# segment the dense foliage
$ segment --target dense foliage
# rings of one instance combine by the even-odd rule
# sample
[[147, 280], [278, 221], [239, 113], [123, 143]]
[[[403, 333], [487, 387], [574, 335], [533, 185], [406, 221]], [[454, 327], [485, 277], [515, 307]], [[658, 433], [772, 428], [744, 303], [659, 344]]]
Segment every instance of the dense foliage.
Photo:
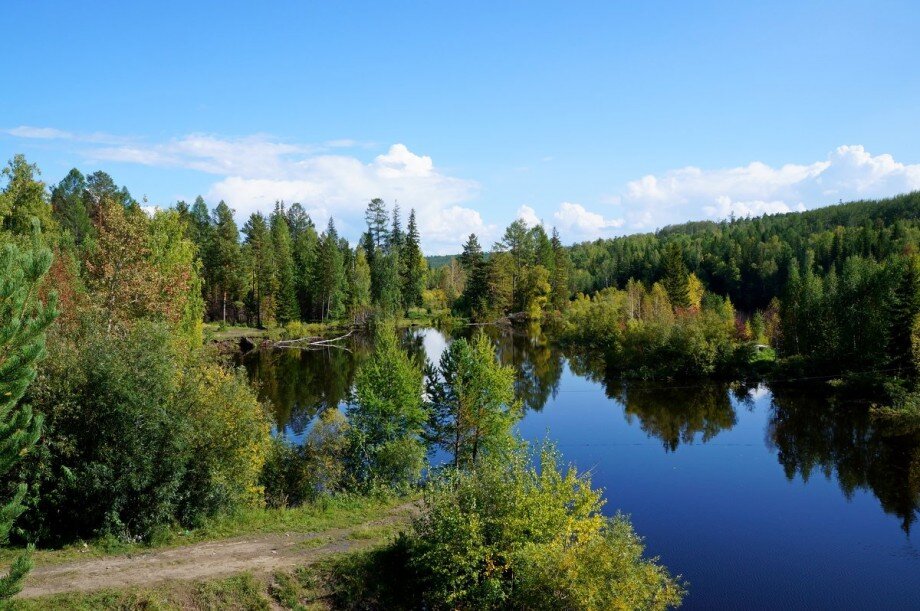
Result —
[[449, 609], [599, 609], [622, 608], [663, 609], [680, 604], [683, 594], [681, 583], [656, 562], [642, 557], [643, 546], [625, 517], [606, 518], [602, 513], [602, 492], [592, 488], [589, 476], [562, 467], [558, 453], [547, 445], [535, 457], [523, 447], [511, 453], [490, 455], [474, 472], [451, 472], [426, 488], [425, 509], [403, 545], [426, 607]]
[[[195, 243], [186, 236], [190, 229], [178, 211], [147, 212], [107, 175], [99, 172], [87, 178], [74, 171], [48, 194], [36, 168], [17, 156], [4, 173], [8, 180], [0, 196], [4, 242], [21, 245], [31, 238], [27, 219], [40, 225], [44, 242], [55, 252], [53, 264], [48, 250], [34, 250], [23, 275], [10, 268], [3, 281], [32, 278], [26, 304], [11, 322], [30, 325], [28, 316], [49, 316], [54, 308], [36, 309], [36, 295], [49, 299], [51, 287], [60, 295], [61, 315], [47, 333], [47, 355], [24, 399], [45, 423], [41, 443], [17, 465], [11, 479], [30, 483], [24, 501], [28, 509], [17, 522], [16, 537], [44, 544], [65, 542], [77, 537], [111, 535], [126, 539], [149, 538], [159, 526], [178, 522], [191, 525], [216, 512], [263, 502], [258, 480], [269, 445], [269, 422], [266, 412], [242, 374], [224, 368], [202, 346], [202, 287]], [[42, 353], [39, 324], [27, 334], [17, 333], [26, 352], [7, 362], [24, 364]], [[48, 269], [43, 285], [35, 282]]]
[[[40, 245], [38, 227], [33, 230], [31, 248], [23, 251], [11, 244], [5, 245], [0, 253], [0, 476], [6, 476], [35, 445], [42, 431], [42, 414], [34, 414], [31, 407], [19, 403], [36, 374], [37, 363], [45, 353], [45, 331], [56, 317], [56, 300], [53, 293], [45, 304], [37, 298], [38, 288], [51, 263], [51, 252]], [[0, 504], [0, 544], [7, 543], [14, 521], [25, 509], [23, 501], [27, 492], [27, 484], [19, 483], [13, 488], [12, 497]], [[15, 561], [6, 575], [0, 578], [0, 601], [7, 600], [19, 591], [24, 577], [31, 567], [31, 561], [25, 554]]]

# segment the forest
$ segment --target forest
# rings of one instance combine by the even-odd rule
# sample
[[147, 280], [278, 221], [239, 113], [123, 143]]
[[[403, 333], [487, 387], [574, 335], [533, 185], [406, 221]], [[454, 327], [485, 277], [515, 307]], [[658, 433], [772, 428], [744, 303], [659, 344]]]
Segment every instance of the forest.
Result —
[[[458, 256], [426, 260], [416, 216], [375, 198], [366, 205], [367, 229], [354, 246], [340, 236], [332, 219], [319, 231], [301, 204], [278, 202], [268, 216], [254, 212], [240, 227], [225, 201], [210, 210], [203, 198], [154, 210], [101, 170], [87, 176], [75, 169], [50, 187], [35, 166], [18, 155], [4, 168], [0, 205], [0, 466], [5, 492], [0, 519], [0, 539], [22, 550], [0, 583], [0, 597], [8, 599], [21, 589], [31, 567], [31, 549], [54, 549], [89, 540], [105, 545], [167, 541], [172, 528], [199, 529], [240, 511], [282, 512], [343, 499], [420, 498], [423, 509], [410, 528], [383, 548], [332, 570], [368, 577], [340, 602], [343, 607], [472, 608], [544, 608], [550, 598], [561, 608], [666, 608], [680, 604], [686, 585], [645, 552], [627, 517], [604, 518], [602, 492], [591, 485], [590, 473], [569, 468], [552, 444], [528, 445], [513, 433], [523, 410], [520, 375], [501, 362], [486, 332], [454, 340], [437, 363], [420, 362], [400, 346], [396, 328], [409, 320], [451, 325], [541, 323], [551, 338], [585, 350], [624, 380], [762, 376], [882, 377], [888, 403], [878, 416], [920, 423], [915, 381], [920, 355], [920, 193], [832, 206], [805, 212], [664, 227], [659, 232], [565, 246], [558, 232], [514, 220], [487, 252], [472, 234]], [[368, 329], [373, 353], [357, 370], [345, 410], [324, 410], [299, 446], [272, 434], [271, 412], [241, 370], [204, 336], [237, 325], [269, 331], [271, 337], [298, 338], [332, 326]], [[401, 571], [392, 588], [373, 578], [383, 571]], [[431, 461], [436, 451], [450, 458], [441, 466]]]

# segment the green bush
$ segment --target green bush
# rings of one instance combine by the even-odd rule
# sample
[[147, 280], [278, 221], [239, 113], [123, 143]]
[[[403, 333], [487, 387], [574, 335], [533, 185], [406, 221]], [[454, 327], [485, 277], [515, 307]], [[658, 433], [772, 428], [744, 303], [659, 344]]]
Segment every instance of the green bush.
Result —
[[414, 576], [425, 605], [437, 609], [598, 609], [621, 608], [663, 609], [680, 604], [684, 586], [654, 559], [643, 558], [643, 544], [625, 517], [608, 518], [602, 515], [602, 492], [592, 488], [589, 476], [561, 468], [559, 455], [551, 445], [545, 445], [536, 456], [522, 447], [509, 457], [488, 457], [474, 473], [451, 472], [432, 482], [425, 493], [425, 508], [406, 541], [398, 543], [407, 547], [408, 575]]
[[270, 453], [262, 471], [260, 482], [264, 488], [266, 504], [270, 507], [291, 507], [314, 501], [323, 494], [333, 493], [346, 489], [350, 482], [345, 471], [344, 463], [348, 449], [348, 423], [338, 409], [327, 409], [318, 416], [302, 445], [293, 444], [282, 438], [273, 439]]
[[79, 332], [49, 336], [48, 355], [30, 392], [30, 401], [45, 417], [45, 434], [38, 452], [30, 460], [31, 508], [22, 524], [28, 538], [48, 543], [105, 535], [126, 539], [148, 538], [158, 525], [178, 521], [189, 525], [228, 506], [262, 500], [257, 482], [270, 434], [267, 416], [245, 380], [207, 361], [202, 355], [182, 353], [165, 324], [142, 322], [107, 334], [102, 326], [89, 319]]

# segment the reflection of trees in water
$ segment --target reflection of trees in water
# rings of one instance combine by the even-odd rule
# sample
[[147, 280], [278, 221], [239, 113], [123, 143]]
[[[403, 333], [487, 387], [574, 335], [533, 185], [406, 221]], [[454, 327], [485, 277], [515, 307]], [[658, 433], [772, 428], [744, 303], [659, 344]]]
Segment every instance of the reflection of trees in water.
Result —
[[[660, 439], [666, 451], [676, 451], [680, 443], [691, 444], [699, 437], [704, 444], [722, 431], [733, 427], [737, 421], [736, 413], [729, 396], [730, 385], [717, 383], [704, 383], [669, 387], [660, 383], [650, 384], [626, 383], [608, 370], [603, 355], [597, 351], [579, 350], [567, 355], [571, 369], [575, 374], [605, 385], [607, 396], [622, 403], [627, 421], [631, 423], [638, 418], [640, 427], [648, 436]], [[744, 403], [751, 403], [748, 386], [731, 387], [731, 391], [738, 400]]]
[[289, 427], [295, 435], [301, 435], [314, 416], [327, 407], [335, 407], [347, 399], [359, 364], [370, 354], [371, 347], [365, 338], [349, 338], [348, 350], [332, 347], [320, 350], [261, 350], [248, 355], [243, 360], [252, 381], [258, 385], [260, 398], [271, 402], [278, 430], [282, 431]]
[[627, 421], [631, 423], [638, 417], [641, 429], [650, 436], [661, 440], [666, 451], [676, 451], [680, 443], [691, 444], [699, 437], [704, 444], [723, 430], [732, 428], [737, 422], [736, 413], [730, 399], [727, 385], [714, 383], [687, 387], [664, 388], [660, 387], [648, 388], [633, 384], [629, 385], [608, 384], [607, 394], [624, 404], [624, 411]]
[[898, 516], [902, 522], [902, 527], [907, 533], [920, 515], [920, 429], [894, 426], [873, 421], [865, 405], [848, 402], [827, 392], [810, 391], [800, 386], [773, 388], [773, 412], [768, 427], [767, 444], [776, 449], [778, 459], [790, 481], [798, 474], [806, 482], [816, 471], [828, 479], [835, 476], [844, 495], [850, 499], [856, 490], [870, 490], [879, 500], [885, 512]]
[[[563, 369], [563, 358], [560, 349], [550, 343], [538, 324], [534, 323], [522, 329], [515, 328], [511, 330], [492, 326], [482, 327], [495, 345], [498, 358], [502, 364], [513, 368], [515, 373], [515, 393], [517, 398], [523, 402], [525, 408], [538, 411], [542, 409], [550, 398], [556, 396]], [[467, 328], [461, 331], [461, 335], [468, 336], [472, 334], [471, 329]]]

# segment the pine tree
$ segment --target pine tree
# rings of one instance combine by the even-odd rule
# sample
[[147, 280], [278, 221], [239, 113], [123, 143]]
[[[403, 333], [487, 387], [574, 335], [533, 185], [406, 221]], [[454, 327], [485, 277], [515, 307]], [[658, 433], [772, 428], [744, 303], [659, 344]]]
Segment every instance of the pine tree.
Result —
[[403, 249], [403, 264], [402, 293], [405, 307], [421, 306], [422, 302], [422, 293], [425, 286], [427, 270], [427, 263], [421, 250], [420, 241], [420, 236], [416, 220], [415, 210], [411, 209], [409, 217], [408, 226]]
[[369, 202], [365, 217], [368, 227], [368, 233], [375, 250], [385, 248], [389, 241], [389, 234], [387, 229], [388, 217], [385, 204], [383, 200], [379, 198], [374, 198]]
[[220, 201], [213, 214], [213, 223], [214, 227], [209, 246], [209, 257], [205, 264], [206, 270], [210, 268], [210, 275], [212, 295], [220, 306], [221, 320], [226, 323], [228, 301], [232, 304], [238, 296], [241, 284], [242, 261], [240, 248], [238, 228], [233, 216], [233, 211], [224, 201]]
[[298, 319], [300, 310], [297, 299], [296, 273], [290, 231], [283, 203], [276, 202], [275, 209], [270, 220], [272, 246], [274, 258], [275, 286], [275, 300], [276, 317], [279, 323], [284, 324]]
[[483, 308], [488, 286], [488, 272], [483, 252], [476, 235], [471, 233], [464, 245], [463, 250], [459, 258], [462, 267], [466, 274], [466, 283], [460, 299], [460, 307], [471, 315], [476, 315]]
[[367, 312], [371, 304], [371, 272], [362, 246], [357, 247], [348, 271], [348, 312], [353, 322], [360, 323], [364, 321]]
[[265, 217], [259, 212], [254, 212], [244, 226], [243, 231], [245, 238], [245, 249], [246, 255], [249, 260], [248, 271], [250, 276], [249, 285], [250, 310], [255, 313], [256, 323], [260, 328], [264, 322], [274, 317], [273, 296], [275, 292], [275, 286], [274, 257], [271, 238]]
[[670, 242], [665, 249], [664, 260], [664, 275], [662, 282], [672, 306], [676, 309], [681, 308], [686, 308], [690, 307], [689, 282], [689, 272], [684, 262], [681, 247], [675, 242]]
[[53, 214], [61, 230], [70, 233], [76, 245], [81, 245], [92, 232], [92, 226], [89, 211], [84, 193], [86, 189], [86, 181], [83, 175], [78, 169], [74, 168], [51, 191], [51, 202]]
[[551, 303], [556, 310], [563, 310], [569, 302], [569, 273], [571, 265], [567, 249], [563, 246], [558, 231], [554, 227], [551, 242], [551, 246], [553, 253], [553, 265], [551, 279]]
[[299, 203], [294, 203], [288, 211], [288, 222], [291, 229], [292, 246], [294, 258], [297, 293], [297, 297], [302, 321], [311, 318], [311, 313], [313, 268], [316, 262], [318, 237], [314, 223], [310, 217]]
[[315, 268], [315, 279], [316, 295], [318, 299], [321, 318], [325, 320], [338, 314], [342, 303], [345, 281], [345, 273], [343, 259], [338, 236], [333, 220], [330, 219], [327, 229], [320, 237], [317, 260]]
[[890, 323], [890, 329], [888, 343], [888, 353], [894, 366], [903, 368], [908, 371], [913, 370], [913, 330], [920, 308], [920, 265], [916, 257], [906, 257], [896, 269], [898, 276], [890, 302], [888, 316]]
[[[44, 305], [35, 297], [42, 278], [51, 266], [52, 252], [41, 247], [37, 220], [35, 220], [31, 251], [20, 252], [14, 245], [6, 245], [0, 253], [0, 474], [6, 474], [38, 440], [42, 425], [41, 414], [34, 414], [28, 406], [18, 404], [36, 374], [36, 364], [44, 354], [45, 342], [44, 332], [56, 316], [56, 297], [52, 293]], [[0, 543], [6, 543], [13, 523], [24, 509], [22, 502], [27, 491], [26, 484], [19, 484], [11, 499], [0, 505]], [[0, 578], [0, 601], [7, 600], [20, 591], [23, 579], [32, 566], [29, 556], [23, 555], [16, 559], [7, 574]]]

